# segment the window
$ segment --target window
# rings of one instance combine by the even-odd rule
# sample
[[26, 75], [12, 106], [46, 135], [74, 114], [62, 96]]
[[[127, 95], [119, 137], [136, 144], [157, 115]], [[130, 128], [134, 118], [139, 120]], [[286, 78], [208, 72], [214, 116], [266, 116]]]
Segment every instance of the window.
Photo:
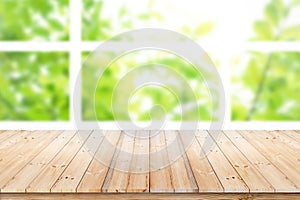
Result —
[[[223, 81], [226, 97], [226, 109], [225, 128], [253, 127], [253, 124], [263, 122], [285, 123], [287, 128], [292, 122], [296, 126], [300, 119], [300, 28], [300, 0], [275, 0], [249, 1], [229, 0], [225, 1], [209, 0], [147, 0], [143, 1], [137, 0], [64, 0], [60, 1], [32, 0], [1, 0], [0, 6], [0, 124], [44, 121], [47, 124], [57, 124], [57, 128], [72, 128], [76, 118], [87, 123], [96, 119], [103, 122], [114, 120], [114, 114], [110, 107], [113, 89], [123, 75], [127, 73], [135, 66], [150, 63], [158, 63], [171, 67], [181, 74], [193, 90], [199, 104], [199, 114], [201, 121], [207, 122], [211, 120], [212, 104], [205, 82], [205, 77], [197, 76], [192, 66], [176, 56], [162, 51], [138, 51], [120, 58], [105, 71], [95, 93], [88, 91], [90, 76], [94, 75], [92, 68], [81, 68], [82, 63], [99, 44], [117, 34], [137, 28], [164, 28], [179, 32], [191, 38], [204, 48], [215, 64]], [[122, 120], [150, 121], [151, 108], [159, 103], [164, 107], [168, 120], [176, 122], [181, 120], [178, 98], [165, 88], [154, 86], [147, 86], [132, 94], [128, 109], [129, 115], [119, 112]], [[195, 111], [192, 104], [193, 99], [187, 96], [183, 103], [190, 106], [191, 117]], [[158, 120], [165, 114], [159, 110], [155, 114]], [[74, 106], [78, 106], [82, 112], [74, 113]], [[75, 86], [78, 77], [81, 89]], [[96, 98], [96, 105], [90, 100]], [[107, 53], [115, 53], [112, 49]], [[184, 90], [178, 92], [183, 94]]]

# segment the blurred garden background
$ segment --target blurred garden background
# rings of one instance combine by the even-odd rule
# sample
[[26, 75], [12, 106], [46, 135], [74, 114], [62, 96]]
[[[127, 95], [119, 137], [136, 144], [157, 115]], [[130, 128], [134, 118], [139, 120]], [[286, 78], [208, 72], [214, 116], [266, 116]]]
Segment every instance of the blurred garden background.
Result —
[[[208, 53], [223, 78], [231, 81], [225, 88], [225, 93], [230, 93], [230, 115], [232, 121], [300, 121], [300, 53], [292, 49], [268, 51], [242, 49], [238, 51], [227, 46], [226, 53], [229, 59], [224, 59], [223, 52], [209, 46], [222, 46], [224, 42], [235, 44], [262, 44], [269, 42], [279, 46], [283, 44], [293, 47], [300, 44], [300, 0], [270, 0], [254, 1], [228, 0], [224, 1], [212, 0], [143, 0], [81, 0], [83, 9], [77, 11], [81, 18], [81, 42], [102, 42], [122, 32], [140, 28], [165, 28], [184, 34], [209, 49]], [[211, 96], [205, 83], [205, 77], [198, 74], [193, 66], [175, 55], [161, 51], [138, 51], [122, 57], [111, 65], [104, 73], [95, 92], [88, 90], [91, 76], [95, 75], [95, 69], [87, 67], [82, 69], [82, 119], [86, 121], [114, 121], [114, 115], [111, 108], [113, 90], [120, 79], [135, 67], [147, 64], [158, 63], [169, 67], [181, 74], [192, 89], [197, 99], [197, 108], [193, 98], [187, 95], [183, 102], [179, 102], [175, 95], [162, 87], [147, 86], [135, 92], [128, 107], [129, 116], [120, 114], [124, 120], [150, 121], [151, 108], [159, 103], [165, 110], [169, 121], [181, 121], [180, 106], [189, 106], [191, 114], [187, 120], [199, 120], [208, 121], [212, 119], [212, 105]], [[0, 51], [0, 121], [65, 121], [70, 119], [70, 79], [70, 74], [73, 70], [70, 61], [70, 51], [20, 51], [16, 48], [15, 51]], [[70, 13], [70, 0], [56, 0], [52, 1], [40, 0], [0, 0], [0, 46], [6, 42], [71, 42], [70, 23], [72, 19]], [[82, 63], [89, 55], [90, 51], [82, 49]], [[179, 95], [184, 95], [184, 87]], [[158, 113], [157, 119], [164, 117]], [[170, 78], [168, 74], [164, 74], [166, 79]], [[149, 73], [156, 73], [149, 68]], [[223, 71], [231, 71], [224, 75]], [[195, 109], [198, 115], [195, 119]], [[133, 80], [139, 78], [138, 74]]]

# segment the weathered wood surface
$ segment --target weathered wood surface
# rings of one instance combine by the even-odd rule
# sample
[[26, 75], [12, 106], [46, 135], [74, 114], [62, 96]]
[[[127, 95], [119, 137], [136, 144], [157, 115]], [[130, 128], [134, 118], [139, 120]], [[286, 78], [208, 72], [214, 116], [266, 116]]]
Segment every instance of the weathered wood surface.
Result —
[[[104, 133], [97, 131], [0, 131], [0, 189], [1, 199], [9, 198], [8, 192], [13, 200], [19, 198], [18, 194], [28, 194], [23, 198], [34, 199], [39, 197], [36, 193], [49, 194], [50, 199], [59, 193], [77, 193], [78, 197], [70, 194], [70, 198], [93, 198], [84, 193], [97, 193], [102, 199], [123, 198], [137, 198], [138, 193], [140, 198], [149, 198], [150, 193], [162, 199], [168, 198], [162, 194], [153, 193], [168, 193], [168, 197], [184, 199], [179, 193], [188, 193], [191, 197], [212, 198], [221, 198], [220, 194], [229, 195], [233, 198], [245, 198], [249, 196], [254, 199], [275, 198], [283, 198], [282, 194], [289, 195], [289, 199], [300, 198], [300, 135], [299, 131], [198, 131], [185, 149], [183, 144], [187, 142], [184, 137], [192, 132], [168, 131], [160, 131], [154, 134], [154, 131], [132, 131], [128, 134], [123, 131], [104, 131]], [[114, 196], [108, 193], [132, 193], [127, 195]], [[212, 144], [203, 155], [204, 144]], [[171, 196], [175, 192], [178, 196]], [[109, 196], [100, 196], [104, 194]]]

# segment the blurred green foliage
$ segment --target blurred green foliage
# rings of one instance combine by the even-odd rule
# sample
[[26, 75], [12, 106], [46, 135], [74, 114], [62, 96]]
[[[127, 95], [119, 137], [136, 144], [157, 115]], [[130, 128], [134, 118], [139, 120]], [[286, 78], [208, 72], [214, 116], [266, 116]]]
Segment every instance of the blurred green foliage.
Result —
[[[0, 52], [0, 120], [69, 120], [68, 53], [10, 52]], [[249, 52], [236, 58], [232, 64], [232, 87], [237, 88], [232, 95], [231, 108], [232, 120], [300, 120], [300, 80], [300, 52], [275, 52], [271, 53]], [[82, 70], [83, 85], [82, 96], [82, 114], [84, 120], [115, 120], [111, 108], [112, 91], [122, 76], [137, 66], [152, 63], [157, 63], [168, 66], [182, 75], [193, 90], [200, 106], [196, 109], [192, 98], [188, 96], [183, 102], [179, 102], [175, 95], [163, 88], [157, 87], [146, 87], [139, 90], [134, 94], [128, 108], [131, 117], [136, 120], [146, 121], [150, 119], [151, 107], [160, 104], [165, 108], [169, 120], [182, 120], [178, 109], [180, 103], [191, 108], [188, 120], [212, 120], [212, 104], [209, 92], [205, 85], [204, 79], [190, 64], [175, 56], [160, 53], [141, 59], [138, 52], [126, 56], [110, 66], [104, 73], [98, 85], [95, 95], [88, 88], [93, 84], [89, 76], [95, 76], [97, 69], [87, 67]], [[155, 6], [162, 1], [149, 0], [143, 1], [139, 10], [128, 1], [82, 0], [83, 4], [82, 21], [82, 41], [101, 41], [121, 32], [143, 27], [166, 27], [182, 33], [196, 40], [210, 36], [215, 30], [216, 20], [198, 19], [194, 21], [187, 19], [182, 22], [171, 23], [177, 19], [170, 19], [177, 11], [165, 9], [164, 11], [157, 10]], [[69, 0], [52, 1], [40, 0], [0, 0], [0, 41], [69, 41]], [[300, 20], [299, 16], [300, 0], [270, 0], [264, 7], [263, 15], [253, 23], [254, 37], [249, 38], [250, 41], [300, 41]], [[125, 113], [119, 113], [123, 120], [129, 120]], [[156, 117], [160, 118], [162, 113], [158, 112]], [[199, 117], [195, 119], [195, 109]], [[180, 95], [185, 92], [183, 87]], [[83, 57], [89, 55], [83, 52]], [[95, 97], [95, 106], [92, 102]]]
[[33, 52], [24, 53], [16, 52], [0, 52], [0, 84], [1, 88], [0, 93], [0, 120], [32, 120], [36, 121], [53, 120], [69, 120], [69, 107], [68, 58], [68, 54], [60, 52], [51, 52], [47, 53]]
[[[177, 56], [164, 52], [146, 50], [131, 53], [120, 58], [106, 69], [99, 80], [95, 94], [92, 90], [94, 83], [90, 76], [98, 76], [98, 67], [101, 67], [101, 63], [96, 63], [100, 65], [90, 65], [86, 64], [82, 72], [83, 86], [82, 90], [83, 120], [114, 120], [116, 115], [121, 118], [117, 120], [129, 120], [131, 116], [133, 120], [146, 121], [151, 120], [151, 109], [156, 105], [160, 105], [165, 109], [166, 117], [170, 120], [177, 121], [182, 119], [181, 106], [186, 107], [185, 116], [185, 120], [191, 121], [200, 120], [209, 121], [212, 117], [212, 103], [210, 94], [205, 84], [205, 80], [194, 67]], [[166, 80], [170, 80], [170, 85], [165, 87], [171, 89], [173, 84], [179, 84], [176, 88], [175, 94], [164, 87], [152, 85], [143, 87], [130, 95], [132, 99], [122, 99], [128, 91], [122, 90], [117, 102], [123, 102], [130, 101], [128, 110], [118, 109], [118, 104], [112, 105], [112, 101], [115, 88], [121, 79], [125, 76], [132, 70], [140, 66], [150, 65], [156, 63], [168, 67], [175, 72], [182, 76], [186, 83], [190, 85], [199, 104], [195, 104], [195, 99], [187, 93], [187, 88], [181, 85], [180, 80], [174, 78], [174, 74], [166, 73], [162, 71], [156, 71], [149, 66], [147, 72], [146, 76], [155, 76]], [[146, 74], [136, 74], [126, 81], [128, 88], [136, 83]], [[157, 112], [155, 118], [157, 120], [163, 117], [162, 112]], [[114, 106], [119, 110], [118, 113], [113, 113], [112, 106]], [[83, 53], [84, 58], [88, 57], [88, 53]], [[179, 102], [178, 96], [185, 97]]]
[[[238, 72], [232, 79], [233, 86], [239, 85], [243, 93], [234, 92], [232, 99], [232, 120], [299, 120], [298, 89], [300, 83], [295, 78], [300, 75], [296, 73], [299, 61], [299, 54], [283, 52], [267, 54], [257, 52], [248, 54], [249, 59], [246, 62], [246, 68]], [[127, 60], [123, 60], [122, 64], [111, 66], [104, 74], [95, 95], [96, 103], [95, 108], [91, 101], [92, 97], [87, 90], [83, 90], [83, 118], [86, 120], [91, 120], [95, 118], [94, 108], [96, 111], [96, 118], [99, 120], [114, 120], [111, 108], [111, 97], [114, 87], [120, 78], [120, 72], [126, 73], [134, 66], [154, 62], [167, 65], [175, 69], [184, 76], [189, 84], [193, 83], [199, 86], [198, 87], [195, 91], [197, 98], [202, 100], [199, 109], [201, 110], [199, 114], [203, 120], [207, 120], [211, 119], [211, 104], [209, 95], [198, 94], [204, 89], [199, 87], [204, 82], [202, 78], [197, 76], [195, 71], [189, 66], [181, 62], [179, 58], [174, 57], [161, 58], [163, 57], [154, 57], [147, 60], [142, 63], [138, 63], [139, 57], [130, 56]], [[133, 12], [123, 3], [120, 9], [116, 9], [116, 14], [119, 21], [116, 26], [113, 22], [113, 17], [104, 14], [103, 10], [106, 2], [102, 0], [84, 0], [83, 25], [83, 40], [102, 40], [107, 39], [117, 33], [135, 28], [139, 28], [139, 25], [148, 24], [154, 20], [156, 25], [164, 22], [168, 13], [168, 9], [163, 13], [157, 13], [152, 8], [155, 1], [149, 0], [149, 9], [145, 12], [141, 11]], [[265, 5], [263, 17], [253, 23], [254, 37], [249, 40], [254, 41], [296, 41], [300, 39], [300, 20], [293, 17], [300, 5], [300, 0], [294, 0], [286, 1], [282, 0], [271, 0]], [[150, 110], [144, 109], [142, 107], [143, 102], [148, 102], [153, 107], [157, 102], [164, 107], [171, 120], [180, 120], [180, 116], [174, 111], [178, 108], [179, 102], [160, 88], [145, 88], [137, 92], [135, 97], [135, 101], [130, 104], [128, 110], [136, 120], [150, 120]], [[180, 31], [194, 39], [198, 39], [210, 34], [213, 30], [215, 26], [215, 21], [202, 21], [198, 24], [187, 23], [183, 26], [173, 27], [175, 30]], [[88, 88], [89, 74], [95, 74], [95, 69], [83, 69], [83, 80], [84, 88]], [[236, 67], [242, 68], [243, 63], [234, 63], [234, 71]], [[187, 103], [191, 103], [192, 99], [187, 99]], [[129, 120], [125, 114], [123, 120]], [[91, 22], [96, 25], [90, 26]]]
[[[240, 91], [232, 93], [231, 111], [232, 109], [232, 120], [246, 121], [253, 120], [268, 120], [272, 121], [281, 120], [300, 120], [300, 83], [299, 79], [300, 75], [300, 52], [273, 52], [269, 53], [257, 52], [248, 52], [247, 54], [241, 55], [234, 59], [232, 70], [233, 70], [232, 85]], [[284, 41], [292, 41], [300, 39], [300, 19], [296, 19], [296, 24], [295, 22], [291, 25], [287, 25], [291, 14], [296, 9], [300, 9], [300, 0], [285, 1], [281, 0], [272, 0], [265, 6], [264, 13], [264, 18], [254, 22], [253, 28], [254, 28], [256, 35], [252, 40], [274, 41], [286, 40]]]
[[[170, 28], [168, 23], [174, 23], [174, 18], [169, 18], [175, 15], [176, 17], [176, 11], [165, 9], [162, 11], [157, 10], [156, 6], [162, 3], [162, 2], [154, 0], [145, 0], [137, 6], [134, 6], [134, 4], [142, 1], [130, 1], [132, 2], [114, 0], [110, 1], [100, 0], [83, 0], [82, 27], [82, 39], [87, 41], [106, 40], [111, 38], [111, 37], [126, 31], [129, 31], [133, 29], [149, 27], [156, 28]], [[187, 18], [185, 23], [179, 23], [170, 29], [186, 34], [191, 38], [196, 40], [205, 36], [206, 36], [214, 30], [215, 21], [199, 19], [196, 23], [189, 21], [187, 23]], [[181, 6], [176, 6], [179, 11]], [[139, 6], [139, 10], [135, 8]]]
[[[139, 22], [146, 23], [154, 19], [158, 24], [162, 19], [162, 15], [152, 9], [153, 4], [154, 0], [147, 0], [147, 12], [139, 12], [138, 13], [136, 9], [135, 12], [131, 12], [126, 3], [129, 2], [121, 1], [117, 2], [117, 6], [114, 7], [114, 10], [108, 11], [110, 16], [105, 16], [103, 13], [106, 5], [112, 3], [102, 0], [83, 0], [83, 4], [84, 10], [82, 14], [82, 25], [83, 23], [82, 34], [83, 40], [104, 40], [109, 39], [116, 34], [136, 28], [134, 25]], [[93, 24], [91, 27], [91, 23]]]
[[46, 0], [0, 0], [0, 40], [27, 40], [50, 41], [64, 41], [69, 39], [69, 0], [50, 1]]
[[[300, 19], [297, 13], [298, 20], [293, 14], [300, 11], [300, 0], [291, 0], [287, 1], [281, 0], [272, 0], [264, 7], [264, 18], [254, 22], [253, 26], [256, 36], [252, 40], [278, 41], [291, 41], [300, 40]], [[293, 23], [289, 23], [289, 21], [293, 21]]]
[[[232, 119], [241, 121], [250, 120], [268, 120], [272, 121], [281, 120], [300, 120], [300, 83], [299, 79], [300, 75], [300, 52], [276, 52], [270, 53], [250, 52], [246, 55], [241, 56], [243, 57], [247, 57], [243, 70], [232, 77], [232, 84], [238, 88], [233, 94], [231, 103], [232, 107]], [[240, 55], [235, 61], [233, 71], [243, 66]]]
[[[185, 120], [202, 120], [207, 121], [212, 118], [212, 104], [209, 92], [205, 86], [204, 79], [198, 73], [193, 66], [185, 62], [179, 57], [168, 55], [161, 52], [145, 58], [140, 63], [141, 57], [141, 52], [139, 53], [132, 53], [112, 64], [103, 74], [97, 88], [96, 92], [91, 91], [92, 85], [94, 84], [90, 78], [91, 75], [97, 75], [97, 68], [94, 66], [83, 68], [82, 75], [83, 82], [82, 99], [82, 114], [84, 120], [115, 120], [116, 115], [122, 120], [130, 120], [130, 116], [133, 120], [146, 121], [150, 120], [153, 116], [157, 120], [164, 116], [160, 111], [153, 113], [151, 109], [158, 104], [164, 108], [169, 120], [177, 121], [183, 119], [180, 110], [180, 106], [190, 107], [185, 116]], [[110, 2], [106, 2], [102, 0], [83, 0], [84, 10], [82, 15], [83, 23], [82, 36], [84, 40], [103, 40], [111, 38], [114, 35], [119, 33], [137, 28], [146, 27], [152, 24], [160, 25], [164, 23], [169, 14], [167, 8], [163, 13], [153, 9], [157, 1], [149, 0], [143, 2], [145, 7], [141, 7], [140, 10], [134, 10], [124, 1], [120, 1], [113, 11], [105, 15], [105, 10]], [[127, 111], [119, 109], [118, 113], [113, 113], [112, 108], [112, 96], [116, 85], [122, 77], [136, 66], [146, 65], [144, 64], [157, 63], [171, 68], [184, 77], [189, 85], [193, 85], [193, 90], [198, 101], [198, 107], [195, 103], [195, 99], [188, 96], [180, 103], [175, 95], [182, 95], [186, 92], [183, 86], [178, 94], [174, 94], [161, 87], [148, 86], [140, 89], [133, 94]], [[208, 35], [214, 28], [214, 21], [200, 21], [195, 28], [191, 23], [179, 24], [173, 29], [186, 34], [195, 39]], [[153, 71], [149, 69], [149, 73], [160, 75]], [[86, 57], [89, 53], [84, 53], [82, 57]], [[132, 78], [131, 82], [138, 78], [138, 76]], [[172, 78], [170, 74], [164, 78]]]
[[107, 39], [111, 37], [110, 33], [111, 25], [109, 19], [103, 19], [103, 17], [101, 17], [101, 12], [103, 8], [103, 1], [101, 0], [84, 0], [83, 3], [82, 24], [82, 38], [85, 40], [95, 40], [99, 39], [102, 40]]

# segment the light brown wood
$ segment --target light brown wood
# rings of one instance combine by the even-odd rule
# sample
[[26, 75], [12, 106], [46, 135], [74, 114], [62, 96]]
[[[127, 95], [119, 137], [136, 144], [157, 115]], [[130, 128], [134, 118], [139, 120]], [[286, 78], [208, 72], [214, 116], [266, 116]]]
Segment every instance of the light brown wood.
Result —
[[144, 200], [154, 199], [163, 200], [190, 200], [194, 199], [209, 200], [222, 200], [226, 199], [237, 200], [287, 200], [285, 199], [294, 200], [299, 200], [300, 195], [291, 193], [292, 194], [281, 193], [272, 194], [274, 193], [251, 194], [247, 194], [221, 193], [202, 193], [198, 194], [190, 193], [180, 194], [176, 193], [176, 194], [172, 193], [164, 194], [143, 193], [125, 194], [120, 193], [116, 194], [91, 193], [77, 194], [64, 194], [66, 193], [58, 194], [53, 193], [49, 194], [35, 194], [29, 193], [31, 194], [0, 194], [0, 200], [13, 200], [17, 199], [26, 200], [39, 200], [43, 199], [54, 200], [60, 199], [83, 200], [93, 200], [97, 199], [106, 200], [135, 200], [139, 199]]
[[[271, 161], [271, 163], [281, 170], [288, 178], [290, 180], [298, 187], [296, 188], [300, 188], [299, 168], [295, 167], [295, 163], [300, 163], [295, 158], [291, 158], [287, 156], [290, 153], [284, 149], [284, 146], [274, 145], [269, 138], [267, 140], [264, 134], [267, 132], [255, 131], [239, 131], [240, 134], [269, 160]], [[291, 161], [291, 159], [295, 160]]]
[[[33, 139], [28, 137], [34, 132], [32, 131], [18, 131], [17, 134], [15, 134], [8, 138], [8, 139], [1, 142], [0, 145], [0, 157], [7, 156], [8, 156], [7, 154], [11, 153], [11, 155], [15, 155], [17, 153], [15, 152], [21, 151], [21, 150], [26, 143], [31, 141]], [[7, 133], [11, 133], [13, 132], [9, 132]], [[34, 134], [36, 134], [35, 132]], [[10, 134], [8, 135], [10, 136]]]
[[[62, 198], [57, 193], [63, 195], [67, 192], [77, 194], [69, 198], [106, 198], [110, 199], [121, 198], [149, 198], [174, 199], [195, 198], [206, 199], [237, 198], [262, 199], [283, 198], [280, 193], [284, 192], [287, 197], [300, 197], [299, 181], [299, 142], [297, 138], [299, 133], [295, 131], [232, 131], [218, 132], [196, 131], [196, 138], [191, 131], [80, 131], [75, 134], [75, 131], [20, 131], [15, 134], [11, 131], [0, 132], [1, 138], [7, 138], [0, 143], [0, 184], [2, 181], [0, 195], [10, 192], [24, 194], [23, 199], [30, 198], [43, 198], [39, 195], [29, 196], [33, 193], [43, 193], [45, 198]], [[296, 192], [299, 196], [290, 196]], [[14, 194], [13, 198], [21, 197]], [[198, 193], [194, 197], [191, 193]], [[178, 193], [184, 193], [183, 197]], [[168, 193], [163, 195], [157, 193]], [[78, 194], [83, 192], [87, 194]], [[119, 193], [128, 193], [124, 195]]]
[[[2, 156], [2, 161], [0, 164], [1, 171], [0, 178], [0, 188], [4, 188], [2, 187], [19, 171], [45, 148], [63, 131], [36, 131], [27, 136], [27, 138], [23, 143], [19, 143], [19, 145], [18, 146], [10, 152], [5, 155]], [[21, 149], [17, 147], [23, 147]]]
[[1, 130], [0, 133], [0, 144], [2, 143], [6, 140], [15, 135], [18, 135], [21, 131], [6, 130], [5, 132], [5, 130]]
[[[248, 132], [244, 132], [246, 133], [253, 134], [253, 137], [258, 138], [261, 143], [266, 144], [270, 147], [272, 146], [276, 146], [273, 151], [277, 152], [277, 156], [278, 155], [280, 154], [283, 158], [288, 160], [291, 162], [296, 162], [300, 160], [300, 154], [299, 143], [291, 138], [286, 136], [285, 134], [281, 134], [276, 131], [258, 131], [252, 132], [254, 131], [250, 131]], [[300, 169], [296, 168], [296, 169], [300, 174]]]
[[297, 134], [293, 134], [293, 131], [267, 131], [268, 135], [274, 143], [275, 139], [277, 143], [279, 139], [279, 142], [284, 143], [283, 145], [288, 148], [289, 148], [289, 150], [297, 154], [298, 155], [300, 155], [300, 142], [296, 141], [298, 140], [292, 137], [295, 135], [299, 135]]
[[[267, 131], [262, 131], [264, 132], [264, 136], [263, 138], [261, 134], [258, 135], [257, 133], [262, 133], [260, 132], [255, 132], [255, 134], [264, 140], [268, 141], [270, 144], [275, 145], [278, 150], [285, 154], [285, 156], [293, 162], [294, 161], [300, 160], [300, 153], [299, 144], [298, 142], [293, 140], [289, 137], [288, 137], [284, 134], [279, 134], [275, 132]], [[300, 174], [300, 169], [299, 172]]]
[[149, 131], [138, 131], [135, 138], [134, 142], [134, 146], [133, 155], [129, 172], [128, 182], [128, 186], [127, 187], [126, 192], [149, 192]]
[[[69, 143], [65, 146], [64, 147], [47, 166], [31, 183], [26, 189], [26, 192], [50, 192], [50, 190], [53, 185], [57, 180], [61, 174], [67, 167], [70, 162], [82, 146], [83, 144], [89, 136], [91, 132], [92, 131], [80, 131], [77, 136], [76, 134]], [[79, 135], [80, 133], [81, 137]]]
[[189, 163], [179, 135], [177, 131], [166, 131], [165, 134], [167, 149], [171, 170], [172, 181], [174, 188], [175, 192], [197, 192], [198, 188], [195, 180], [193, 176], [191, 168]]
[[93, 131], [85, 143], [78, 152], [73, 159], [69, 164], [65, 171], [63, 172], [52, 187], [50, 192], [76, 192], [76, 189], [94, 156], [94, 155], [103, 139], [103, 135], [98, 131]]
[[167, 151], [164, 131], [151, 131], [150, 144], [150, 192], [154, 193], [155, 192], [175, 192], [172, 180], [172, 175], [171, 168], [169, 164], [169, 160]]
[[250, 190], [250, 192], [272, 192], [275, 190], [274, 189], [263, 176], [247, 159], [231, 141], [224, 135], [222, 131], [209, 131], [210, 135], [215, 141], [220, 149], [229, 161], [233, 167], [238, 173], [246, 184]]
[[207, 153], [207, 157], [213, 168], [224, 189], [225, 192], [249, 192], [249, 189], [243, 180], [230, 163], [224, 155], [220, 149], [209, 135], [207, 131], [200, 131], [200, 134], [197, 135], [197, 138], [200, 144], [204, 149], [207, 148], [202, 145], [209, 144], [213, 144]]
[[288, 179], [284, 173], [278, 168], [275, 166], [265, 157], [253, 146], [246, 140], [236, 131], [225, 131], [226, 136], [230, 139], [233, 143], [247, 158], [253, 165], [268, 181], [275, 189], [276, 192], [289, 192], [298, 191], [297, 187], [292, 181]]
[[200, 192], [223, 192], [224, 190], [214, 171], [209, 162], [206, 156], [201, 156], [202, 149], [201, 148], [196, 138], [192, 141], [192, 145], [188, 148], [187, 153], [188, 159], [191, 165], [192, 170], [198, 185], [199, 191]]
[[[1, 189], [2, 192], [25, 192], [25, 189], [31, 182], [48, 164], [53, 158], [65, 145], [74, 135], [76, 131], [64, 131], [63, 133], [53, 140], [53, 142], [48, 146], [39, 154], [14, 176], [8, 183], [4, 185]], [[29, 177], [25, 179], [24, 177]]]
[[101, 190], [104, 180], [109, 169], [109, 166], [113, 157], [114, 153], [116, 149], [116, 144], [118, 143], [120, 136], [120, 131], [108, 131], [105, 133], [105, 137], [101, 144], [92, 161], [81, 181], [77, 189], [77, 192], [101, 192]]
[[[132, 133], [132, 135], [124, 134], [122, 134], [122, 141], [120, 140], [121, 143], [118, 144], [118, 148], [115, 154], [103, 185], [102, 190], [104, 192], [126, 192], [127, 190], [129, 180], [130, 166], [132, 159], [133, 152], [134, 146], [134, 137], [135, 133]], [[138, 188], [136, 189], [140, 189], [142, 188]]]
[[289, 136], [293, 138], [299, 142], [300, 142], [300, 131], [292, 130], [294, 131], [290, 131], [288, 135]]
[[292, 139], [297, 142], [300, 142], [300, 133], [296, 132], [298, 131], [292, 130], [278, 130], [276, 131], [272, 131], [274, 132], [278, 132], [280, 134], [284, 134]]

